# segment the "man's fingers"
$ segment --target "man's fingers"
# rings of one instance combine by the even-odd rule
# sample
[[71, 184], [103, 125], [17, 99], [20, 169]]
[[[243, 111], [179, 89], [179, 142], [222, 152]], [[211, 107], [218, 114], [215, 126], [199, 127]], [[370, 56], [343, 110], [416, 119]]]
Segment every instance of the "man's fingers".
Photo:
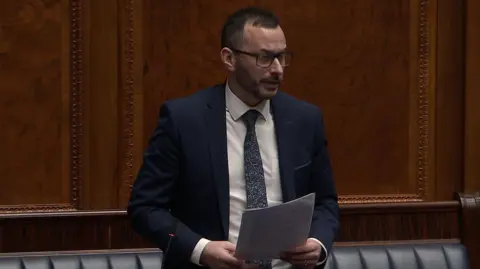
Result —
[[221, 258], [223, 263], [227, 265], [229, 267], [237, 268], [241, 268], [242, 264], [243, 264], [242, 261], [239, 260], [232, 256], [228, 254], [226, 254]]
[[320, 258], [318, 254], [314, 252], [311, 252], [309, 253], [294, 255], [289, 256], [288, 259], [292, 261], [304, 262], [306, 260], [317, 260]]
[[279, 257], [283, 260], [292, 261], [300, 261], [311, 260], [315, 260], [321, 258], [319, 257], [321, 256], [314, 252], [310, 252], [310, 253], [301, 254], [291, 255], [286, 255]]
[[289, 250], [284, 253], [287, 255], [295, 255], [305, 253], [311, 252], [315, 250], [315, 248], [314, 247], [300, 246], [302, 247], [297, 247], [293, 249]]
[[223, 246], [224, 248], [230, 252], [235, 252], [236, 248], [236, 247], [233, 243], [229, 242], [225, 242]]
[[294, 254], [305, 253], [311, 252], [316, 250], [318, 247], [315, 243], [307, 242], [307, 243], [301, 246], [298, 246], [292, 249], [287, 251], [286, 253]]

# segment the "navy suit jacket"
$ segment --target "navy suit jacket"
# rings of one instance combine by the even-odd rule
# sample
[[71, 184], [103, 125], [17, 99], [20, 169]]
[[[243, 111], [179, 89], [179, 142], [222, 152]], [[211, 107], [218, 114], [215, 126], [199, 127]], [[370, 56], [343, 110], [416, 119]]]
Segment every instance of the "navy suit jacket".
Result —
[[[224, 83], [200, 91], [190, 96], [165, 102], [161, 107], [157, 126], [145, 152], [143, 163], [133, 186], [128, 207], [128, 213], [134, 230], [151, 241], [166, 253], [166, 259], [179, 268], [197, 268], [190, 260], [193, 249], [202, 237], [212, 240], [227, 240], [229, 223], [229, 180], [227, 150], [225, 92]], [[299, 100], [279, 91], [271, 102], [277, 140], [282, 192], [285, 202], [312, 192], [316, 192], [316, 201], [310, 236], [319, 239], [330, 252], [339, 224], [339, 213], [336, 193], [326, 143], [322, 114], [317, 107]], [[170, 241], [169, 233], [175, 233], [174, 240]]]

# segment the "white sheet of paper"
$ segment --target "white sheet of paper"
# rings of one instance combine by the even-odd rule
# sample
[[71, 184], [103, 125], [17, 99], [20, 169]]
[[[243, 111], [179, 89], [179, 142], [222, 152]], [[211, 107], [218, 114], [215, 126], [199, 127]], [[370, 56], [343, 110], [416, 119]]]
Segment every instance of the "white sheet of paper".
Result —
[[243, 214], [235, 253], [235, 257], [244, 260], [275, 259], [279, 257], [282, 252], [304, 243], [308, 238], [312, 219], [315, 200], [315, 192], [291, 201], [277, 205], [265, 208], [246, 210]]

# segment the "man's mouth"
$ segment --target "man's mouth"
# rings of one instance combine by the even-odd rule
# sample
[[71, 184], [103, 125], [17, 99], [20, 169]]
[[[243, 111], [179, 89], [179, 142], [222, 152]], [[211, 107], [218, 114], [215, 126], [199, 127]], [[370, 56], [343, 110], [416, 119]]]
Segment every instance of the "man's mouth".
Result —
[[280, 83], [278, 82], [261, 82], [263, 83], [265, 88], [269, 91], [273, 91], [277, 90]]
[[263, 81], [261, 82], [267, 85], [277, 86], [281, 83], [278, 81]]

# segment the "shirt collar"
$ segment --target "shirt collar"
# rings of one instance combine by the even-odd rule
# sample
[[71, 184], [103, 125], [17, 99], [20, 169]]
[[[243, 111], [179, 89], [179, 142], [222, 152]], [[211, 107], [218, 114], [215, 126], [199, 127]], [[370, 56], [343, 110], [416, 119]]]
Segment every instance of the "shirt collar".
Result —
[[254, 109], [258, 111], [265, 120], [269, 119], [270, 115], [270, 100], [266, 100], [261, 102], [257, 105], [255, 107], [251, 107], [247, 105], [236, 96], [231, 90], [227, 81], [225, 89], [226, 108], [229, 113], [234, 121], [236, 121], [244, 114], [249, 110]]

